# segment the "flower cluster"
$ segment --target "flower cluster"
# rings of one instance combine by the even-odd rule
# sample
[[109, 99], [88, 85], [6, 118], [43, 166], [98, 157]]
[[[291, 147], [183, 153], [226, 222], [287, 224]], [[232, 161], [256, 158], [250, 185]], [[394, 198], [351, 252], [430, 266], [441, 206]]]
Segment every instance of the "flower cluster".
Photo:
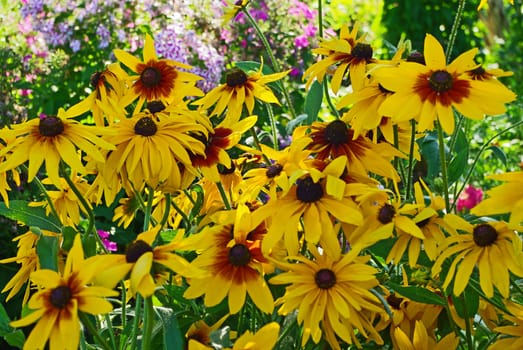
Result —
[[[522, 341], [522, 307], [517, 296], [523, 274], [523, 171], [493, 175], [491, 179], [505, 182], [486, 191], [484, 200], [468, 189], [470, 212], [463, 216], [454, 173], [463, 174], [460, 150], [455, 150], [462, 117], [474, 120], [501, 113], [516, 96], [497, 79], [510, 73], [485, 69], [475, 62], [476, 48], [450, 61], [435, 36], [427, 34], [422, 52], [410, 52], [406, 43], [401, 43], [391, 58], [378, 58], [357, 25], [346, 25], [334, 36], [323, 38], [311, 52], [320, 56], [303, 74], [308, 102], [305, 114], [286, 124], [291, 143], [280, 149], [277, 120], [295, 112], [288, 90], [291, 68], [279, 69], [278, 61], [239, 62], [223, 70], [222, 84], [217, 83], [190, 64], [196, 52], [178, 41], [182, 27], [171, 26], [155, 37], [146, 33], [140, 54], [127, 49], [114, 49], [114, 60], [91, 77], [92, 92], [77, 104], [0, 130], [0, 192], [6, 204], [0, 211], [24, 223], [30, 230], [18, 237], [18, 255], [0, 261], [22, 265], [3, 290], [12, 300], [26, 284], [23, 316], [9, 323], [14, 329], [34, 324], [27, 339], [21, 334], [24, 349], [74, 349], [92, 342], [102, 349], [148, 347], [158, 342], [192, 350], [211, 349], [333, 348], [455, 349], [461, 341], [473, 345], [483, 328], [500, 336], [484, 338], [495, 348], [518, 348]], [[23, 176], [41, 190], [44, 200], [29, 203], [10, 199], [10, 180]], [[438, 182], [419, 169], [428, 160], [423, 141], [436, 139], [440, 152]], [[226, 18], [263, 18], [263, 3], [251, 14], [248, 1], [236, 2]], [[297, 0], [289, 12], [310, 19], [316, 14]], [[324, 94], [330, 99], [323, 119], [317, 118]], [[37, 3], [26, 3], [26, 15], [43, 10]], [[185, 34], [192, 46], [205, 41], [193, 33]], [[253, 20], [254, 32], [264, 34]], [[262, 129], [269, 122], [272, 135]], [[99, 212], [112, 213], [104, 221]], [[320, 104], [315, 113], [311, 100]], [[273, 106], [284, 112], [275, 116]], [[98, 228], [109, 224], [111, 232]]]

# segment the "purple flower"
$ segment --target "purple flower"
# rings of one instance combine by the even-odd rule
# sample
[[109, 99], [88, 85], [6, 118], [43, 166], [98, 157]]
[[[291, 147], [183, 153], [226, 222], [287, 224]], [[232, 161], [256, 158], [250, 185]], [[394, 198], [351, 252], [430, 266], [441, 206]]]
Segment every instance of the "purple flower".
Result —
[[97, 29], [96, 32], [100, 39], [100, 43], [98, 47], [101, 48], [105, 48], [109, 46], [110, 37], [110, 33], [109, 31], [104, 25], [100, 24]]
[[110, 232], [98, 229], [97, 232], [107, 250], [110, 251], [117, 251], [117, 245], [116, 243], [109, 240]]
[[81, 42], [79, 40], [75, 39], [71, 41], [69, 45], [72, 51], [75, 53], [79, 51], [81, 47]]
[[294, 43], [297, 49], [306, 48], [309, 44], [308, 37], [305, 35], [299, 35], [301, 36], [297, 36], [294, 40]]

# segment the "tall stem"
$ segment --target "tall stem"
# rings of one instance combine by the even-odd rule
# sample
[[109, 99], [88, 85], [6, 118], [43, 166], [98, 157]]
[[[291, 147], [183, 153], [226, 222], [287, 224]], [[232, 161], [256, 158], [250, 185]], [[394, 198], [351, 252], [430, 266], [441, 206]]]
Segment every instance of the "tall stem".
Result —
[[147, 186], [148, 191], [147, 192], [148, 197], [147, 199], [147, 203], [145, 208], [144, 217], [143, 227], [143, 231], [147, 231], [151, 220], [152, 206], [154, 196], [154, 192], [152, 188], [149, 186]]
[[[61, 222], [60, 217], [47, 191], [47, 190], [38, 177], [34, 177], [33, 181], [34, 181], [41, 192], [44, 196], [49, 207], [52, 213], [56, 218], [60, 224], [60, 226], [64, 225]], [[22, 170], [23, 168], [26, 173], [28, 170], [27, 166], [23, 165], [22, 166]]]
[[[271, 61], [272, 67], [275, 72], [281, 72], [281, 68], [272, 51], [272, 49], [265, 36], [259, 27], [254, 19], [246, 8], [242, 8], [242, 12], [243, 12], [254, 29], [262, 42], [267, 53]], [[289, 94], [287, 89], [283, 81], [281, 85], [282, 87], [282, 91], [286, 100], [288, 109], [292, 119], [296, 119], [296, 113]]]
[[450, 211], [450, 203], [448, 183], [447, 166], [445, 147], [444, 140], [443, 130], [439, 122], [437, 124], [438, 137], [439, 149], [440, 163], [442, 176], [445, 204], [446, 212], [449, 213]]
[[446, 55], [447, 63], [450, 61], [450, 58], [455, 41], [461, 20], [462, 19], [466, 0], [460, 0], [458, 6], [457, 12], [455, 17], [454, 20], [449, 38], [448, 44], [446, 48], [445, 55]]
[[414, 145], [416, 141], [416, 124], [415, 120], [412, 120], [411, 123], [411, 136], [409, 152], [408, 171], [408, 173], [406, 181], [407, 185], [406, 190], [406, 200], [409, 200], [411, 192], [412, 179], [413, 175], [413, 169], [414, 149]]
[[92, 323], [89, 319], [87, 315], [82, 312], [79, 312], [78, 315], [81, 322], [89, 331], [93, 336], [96, 340], [99, 345], [104, 349], [110, 350], [112, 348], [105, 340], [100, 334], [100, 333]]
[[222, 199], [224, 203], [224, 205], [227, 210], [231, 210], [231, 208], [232, 208], [230, 204], [223, 186], [221, 182], [217, 182], [216, 185], [218, 189]]
[[142, 340], [142, 350], [149, 350], [151, 347], [152, 333], [154, 322], [154, 310], [153, 306], [152, 297], [151, 296], [144, 298], [144, 322]]

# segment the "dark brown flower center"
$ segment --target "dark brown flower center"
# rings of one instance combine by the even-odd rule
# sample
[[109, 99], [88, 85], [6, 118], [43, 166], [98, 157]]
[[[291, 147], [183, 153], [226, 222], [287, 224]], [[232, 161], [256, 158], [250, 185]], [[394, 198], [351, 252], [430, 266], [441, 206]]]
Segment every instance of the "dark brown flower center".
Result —
[[157, 126], [153, 119], [151, 117], [147, 116], [143, 117], [137, 121], [134, 127], [135, 133], [139, 135], [146, 136], [150, 136], [154, 135], [157, 131]]
[[335, 285], [336, 283], [336, 276], [332, 270], [324, 268], [316, 272], [315, 277], [315, 281], [318, 287], [322, 289], [329, 289]]
[[266, 176], [270, 179], [275, 177], [279, 175], [281, 172], [283, 168], [283, 166], [277, 163], [268, 167], [266, 171]]
[[152, 67], [146, 67], [142, 72], [140, 78], [141, 81], [144, 86], [149, 88], [159, 86], [161, 81], [162, 77], [161, 71], [156, 68]]
[[138, 240], [130, 244], [126, 251], [126, 262], [129, 263], [133, 263], [137, 261], [142, 255], [148, 252], [152, 252], [153, 250], [151, 246], [149, 244], [142, 240]]
[[51, 304], [55, 307], [60, 309], [65, 308], [68, 304], [72, 296], [71, 289], [67, 286], [60, 286], [55, 288], [51, 291], [49, 300]]
[[396, 296], [395, 294], [390, 294], [386, 299], [389, 305], [393, 308], [399, 310], [401, 305], [401, 302], [405, 299]]
[[430, 217], [428, 218], [416, 223], [416, 225], [420, 228], [422, 228], [429, 223], [431, 218]]
[[373, 54], [373, 50], [371, 46], [369, 44], [361, 43], [357, 43], [352, 50], [351, 53], [352, 56], [367, 61], [371, 59]]
[[244, 266], [248, 264], [250, 262], [251, 258], [251, 254], [249, 250], [245, 245], [238, 243], [231, 248], [229, 252], [228, 258], [230, 263], [235, 266]]
[[327, 142], [332, 145], [338, 145], [346, 143], [349, 136], [348, 128], [346, 123], [341, 120], [336, 120], [329, 123], [325, 128], [324, 137]]
[[96, 72], [92, 74], [90, 78], [90, 83], [93, 88], [97, 88], [101, 77], [102, 77], [102, 72]]
[[453, 86], [453, 79], [451, 74], [443, 70], [439, 70], [432, 73], [429, 79], [429, 83], [430, 87], [433, 91], [440, 92], [438, 93], [449, 91]]
[[157, 113], [163, 111], [166, 107], [162, 101], [152, 101], [147, 103], [147, 107], [150, 112], [154, 114], [155, 113]]
[[312, 178], [310, 176], [303, 179], [297, 180], [296, 196], [298, 200], [308, 203], [315, 202], [322, 198], [323, 194], [323, 190], [320, 183], [314, 183]]
[[389, 204], [386, 204], [380, 208], [378, 214], [378, 221], [379, 221], [383, 224], [387, 224], [391, 222], [394, 217], [396, 213], [394, 206], [393, 206]]
[[247, 81], [248, 77], [246, 73], [242, 70], [238, 68], [234, 68], [227, 72], [226, 77], [226, 84], [230, 87], [234, 87], [242, 85]]
[[482, 247], [489, 246], [493, 244], [497, 240], [498, 234], [497, 230], [489, 224], [480, 224], [475, 226], [473, 230], [473, 239], [476, 245]]
[[425, 59], [423, 54], [419, 52], [413, 52], [406, 58], [407, 62], [413, 62], [425, 65]]
[[64, 130], [64, 125], [61, 119], [55, 116], [46, 116], [48, 117], [41, 118], [39, 124], [39, 133], [43, 136], [49, 137], [53, 137], [61, 134]]

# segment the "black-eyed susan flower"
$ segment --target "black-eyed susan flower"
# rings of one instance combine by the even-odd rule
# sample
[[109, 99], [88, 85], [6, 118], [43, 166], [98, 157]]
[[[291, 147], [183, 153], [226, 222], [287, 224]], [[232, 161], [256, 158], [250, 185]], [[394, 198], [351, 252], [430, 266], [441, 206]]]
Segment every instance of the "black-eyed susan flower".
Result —
[[271, 198], [268, 203], [255, 211], [257, 220], [268, 219], [268, 232], [262, 244], [263, 251], [267, 253], [283, 238], [290, 255], [297, 255], [300, 244], [299, 232], [300, 222], [303, 222], [304, 240], [311, 244], [316, 244], [320, 242], [324, 249], [337, 249], [339, 244], [333, 223], [334, 218], [342, 222], [346, 222], [357, 225], [361, 224], [363, 218], [359, 209], [346, 189], [346, 184], [340, 177], [343, 173], [346, 166], [347, 157], [339, 157], [328, 164], [322, 171], [312, 168], [296, 171], [289, 180], [292, 185], [287, 192], [282, 192], [279, 198]]
[[330, 122], [314, 122], [311, 126], [306, 128], [302, 127], [296, 128], [293, 138], [298, 139], [303, 131], [307, 129], [311, 131], [305, 135], [312, 140], [307, 146], [306, 149], [311, 151], [312, 155], [321, 160], [332, 159], [342, 156], [346, 156], [348, 160], [346, 165], [349, 172], [365, 175], [369, 172], [389, 178], [399, 180], [397, 172], [391, 164], [391, 160], [395, 157], [406, 157], [388, 143], [383, 143], [375, 144], [365, 136], [353, 137], [353, 131], [345, 121], [341, 120], [335, 120]]
[[471, 79], [467, 72], [477, 66], [474, 62], [474, 57], [478, 51], [477, 47], [462, 54], [447, 66], [443, 46], [431, 35], [427, 33], [424, 44], [424, 51], [425, 65], [414, 62], [402, 62], [398, 67], [377, 69], [373, 74], [380, 84], [386, 89], [393, 92], [381, 105], [379, 109], [379, 115], [391, 116], [396, 122], [414, 119], [418, 121], [419, 132], [432, 129], [436, 120], [440, 123], [446, 133], [452, 134], [454, 130], [454, 108], [465, 117], [477, 120], [481, 120], [485, 115], [497, 115], [505, 112], [505, 104], [515, 99], [515, 94], [504, 86], [500, 84], [495, 87], [488, 83], [478, 80]]
[[144, 297], [148, 297], [153, 294], [157, 284], [170, 271], [180, 275], [187, 276], [198, 275], [200, 272], [190, 266], [184, 258], [174, 252], [176, 251], [191, 250], [195, 240], [184, 236], [184, 230], [179, 229], [171, 241], [161, 245], [154, 245], [160, 227], [155, 227], [147, 231], [140, 233], [133, 242], [128, 245], [125, 254], [118, 254], [98, 255], [92, 258], [92, 264], [100, 269], [95, 277], [98, 284], [113, 288], [120, 281], [126, 279], [130, 280], [129, 288], [132, 296], [139, 292]]
[[[78, 198], [64, 178], [60, 178], [61, 182], [61, 186], [55, 190], [47, 189], [47, 193], [55, 208], [61, 222], [65, 225], [74, 226], [80, 224], [80, 213], [86, 214], [85, 209], [80, 204]], [[86, 179], [80, 176], [75, 172], [73, 171], [70, 176], [72, 182], [82, 195], [86, 194], [90, 188], [90, 186]], [[30, 202], [28, 206], [41, 206], [45, 207], [47, 216], [52, 212], [47, 201], [41, 201], [39, 202]], [[47, 178], [41, 181], [45, 185], [51, 185], [51, 179]]]
[[[240, 336], [234, 343], [233, 348], [222, 348], [225, 350], [272, 350], [276, 344], [278, 338], [280, 326], [277, 322], [272, 322], [264, 326], [254, 333], [247, 331]], [[214, 347], [206, 346], [196, 340], [190, 339], [188, 345], [188, 350], [214, 350]]]
[[5, 156], [5, 161], [0, 166], [0, 172], [12, 169], [28, 161], [28, 182], [32, 181], [43, 163], [51, 182], [58, 187], [62, 184], [58, 175], [61, 160], [81, 173], [86, 173], [79, 150], [100, 162], [104, 162], [104, 157], [100, 149], [111, 150], [115, 147], [98, 136], [106, 133], [103, 129], [96, 127], [81, 124], [72, 118], [86, 112], [84, 106], [77, 104], [66, 110], [60, 108], [57, 116], [45, 116], [33, 119], [18, 125], [14, 125], [12, 130], [4, 129], [0, 132], [0, 137], [7, 141], [12, 140], [0, 152], [0, 156]]
[[210, 116], [220, 116], [227, 107], [226, 116], [233, 123], [237, 122], [241, 117], [244, 103], [250, 116], [254, 109], [255, 99], [268, 103], [280, 104], [278, 99], [267, 84], [281, 79], [287, 75], [290, 71], [275, 73], [266, 75], [262, 73], [263, 65], [263, 61], [258, 71], [246, 72], [238, 67], [234, 67], [226, 73], [225, 83], [218, 86], [210, 91], [203, 97], [192, 103], [204, 109], [209, 109], [214, 105], [214, 109], [210, 112]]
[[446, 220], [449, 225], [464, 233], [447, 237], [444, 248], [434, 264], [432, 271], [433, 276], [437, 276], [441, 272], [443, 262], [450, 257], [452, 261], [443, 285], [446, 289], [453, 281], [453, 292], [457, 297], [462, 293], [467, 285], [475, 267], [478, 269], [480, 286], [487, 297], [493, 297], [495, 286], [503, 297], [507, 298], [509, 294], [509, 272], [519, 276], [523, 276], [523, 264], [521, 259], [522, 245], [521, 238], [503, 222], [491, 222], [472, 225], [457, 215], [447, 214]]
[[372, 46], [364, 42], [364, 36], [358, 37], [359, 24], [355, 24], [351, 31], [349, 31], [348, 25], [343, 25], [340, 30], [339, 38], [324, 40], [319, 44], [319, 48], [313, 49], [312, 52], [326, 57], [309, 67], [304, 73], [303, 78], [307, 80], [306, 85], [307, 89], [315, 79], [321, 83], [326, 74], [330, 72], [332, 66], [334, 66], [334, 71], [331, 86], [333, 92], [337, 93], [348, 69], [351, 83], [356, 89], [360, 89], [363, 85], [366, 74], [367, 64], [376, 61], [372, 58], [373, 52]]
[[205, 306], [215, 306], [227, 297], [230, 314], [234, 314], [239, 312], [244, 305], [247, 293], [253, 302], [262, 312], [271, 313], [274, 307], [274, 301], [270, 290], [264, 279], [263, 264], [267, 262], [261, 251], [260, 246], [266, 231], [264, 223], [255, 223], [247, 207], [242, 205], [237, 210], [215, 213], [213, 221], [218, 223], [211, 227], [206, 227], [197, 235], [202, 237], [203, 246], [199, 247], [202, 252], [191, 264], [200, 270], [206, 271], [208, 275], [201, 278], [192, 278], [188, 280], [190, 286], [184, 293], [185, 298], [193, 299], [203, 295]]
[[239, 143], [244, 133], [256, 124], [257, 116], [250, 116], [240, 121], [233, 121], [227, 118], [209, 132], [207, 136], [201, 134], [194, 137], [201, 140], [205, 146], [204, 152], [190, 154], [191, 163], [195, 168], [199, 169], [203, 176], [213, 182], [220, 182], [220, 176], [218, 166], [220, 165], [226, 168], [232, 168], [232, 160], [226, 151]]
[[523, 221], [523, 171], [491, 175], [487, 177], [490, 179], [506, 182], [486, 191], [486, 198], [473, 208], [470, 212], [474, 215], [490, 215], [510, 213], [509, 227], [516, 229], [520, 226]]
[[[181, 183], [183, 169], [184, 170], [191, 166], [190, 154], [204, 154], [204, 144], [192, 135], [192, 133], [200, 133], [205, 136], [208, 130], [193, 121], [191, 113], [187, 110], [188, 115], [183, 120], [182, 115], [175, 119], [158, 113], [153, 115], [148, 112], [139, 113], [131, 118], [122, 120], [110, 126], [113, 133], [106, 139], [117, 148], [108, 154], [105, 166], [107, 170], [111, 170], [114, 175], [118, 174], [130, 181], [136, 189], [142, 188], [143, 184], [147, 184], [155, 188], [172, 177], [174, 183]], [[183, 163], [183, 168], [179, 165]]]
[[396, 349], [401, 350], [445, 350], [456, 349], [460, 340], [454, 333], [450, 333], [444, 337], [438, 340], [429, 335], [422, 321], [416, 321], [413, 338], [403, 332], [401, 328], [396, 328], [394, 332], [394, 337], [397, 345]]
[[[21, 265], [19, 269], [4, 287], [1, 293], [9, 292], [5, 300], [8, 301], [18, 293], [23, 286], [27, 284], [23, 299], [23, 304], [25, 304], [29, 298], [30, 284], [28, 283], [31, 273], [39, 269], [39, 260], [36, 251], [36, 243], [39, 237], [39, 236], [31, 231], [29, 231], [24, 234], [18, 236], [13, 239], [13, 241], [17, 241], [17, 256], [0, 260], [0, 263], [5, 264], [15, 262]], [[43, 234], [51, 234], [46, 231], [42, 231]]]
[[227, 8], [224, 12], [221, 18], [222, 20], [222, 24], [225, 24], [230, 21], [234, 19], [238, 14], [241, 11], [249, 4], [250, 0], [236, 0], [229, 3], [227, 0], [227, 5], [226, 3]]
[[118, 78], [131, 86], [128, 89], [120, 101], [120, 105], [125, 107], [138, 98], [138, 102], [135, 107], [134, 111], [139, 112], [145, 101], [153, 101], [157, 100], [161, 101], [166, 105], [174, 101], [180, 101], [189, 96], [199, 96], [204, 95], [202, 91], [196, 87], [196, 81], [203, 79], [197, 75], [183, 70], [191, 70], [191, 66], [169, 59], [159, 59], [157, 56], [153, 39], [150, 35], [146, 35], [143, 51], [143, 60], [141, 60], [123, 50], [118, 49], [114, 50], [115, 57], [135, 74], [130, 75], [124, 74], [118, 71], [114, 71]]
[[79, 311], [95, 315], [109, 313], [112, 309], [112, 305], [103, 298], [118, 295], [118, 293], [110, 289], [92, 285], [93, 276], [97, 273], [96, 266], [90, 264], [84, 257], [80, 238], [77, 234], [66, 261], [63, 273], [59, 273], [51, 270], [37, 270], [31, 274], [31, 279], [34, 283], [42, 288], [31, 297], [27, 305], [33, 311], [22, 319], [11, 322], [10, 325], [14, 327], [23, 327], [36, 322], [24, 345], [24, 349], [44, 349], [49, 339], [49, 349], [78, 349], [80, 337], [80, 330]]
[[321, 252], [313, 245], [309, 246], [313, 258], [309, 259], [303, 256], [291, 256], [297, 263], [278, 263], [279, 267], [286, 271], [275, 276], [268, 281], [272, 284], [287, 284], [285, 294], [276, 301], [276, 305], [281, 305], [278, 310], [279, 314], [286, 315], [298, 310], [297, 318], [298, 324], [303, 325], [302, 348], [311, 337], [314, 343], [318, 343], [322, 337], [323, 332], [330, 333], [331, 337], [326, 334], [326, 340], [333, 349], [342, 349], [334, 334], [349, 344], [361, 345], [355, 333], [367, 339], [373, 339], [378, 345], [384, 342], [367, 317], [369, 312], [382, 313], [382, 308], [376, 296], [371, 293], [370, 289], [379, 285], [375, 275], [379, 271], [367, 264], [370, 258], [350, 253], [342, 256], [339, 249], [330, 256], [325, 251]]

